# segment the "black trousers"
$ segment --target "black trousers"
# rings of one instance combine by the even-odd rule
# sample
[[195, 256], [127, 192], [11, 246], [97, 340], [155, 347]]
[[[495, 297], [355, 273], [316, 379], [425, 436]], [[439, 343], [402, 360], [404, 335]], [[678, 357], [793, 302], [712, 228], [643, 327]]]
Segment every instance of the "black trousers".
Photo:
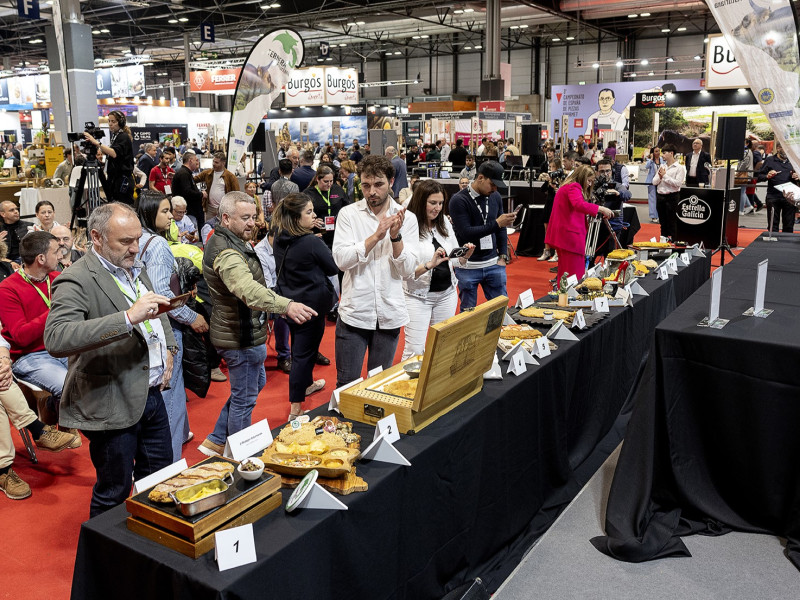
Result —
[[796, 208], [793, 202], [790, 202], [783, 198], [768, 197], [766, 200], [769, 231], [776, 232], [793, 233]]
[[673, 192], [675, 193], [665, 194], [657, 193], [657, 201], [656, 206], [661, 229], [661, 235], [665, 237], [672, 237], [676, 236], [677, 218], [676, 211], [678, 202], [680, 198], [680, 192]]
[[305, 389], [313, 383], [313, 369], [325, 329], [325, 313], [318, 315], [303, 323], [299, 324], [287, 318], [291, 334], [291, 369], [289, 377], [289, 402], [294, 403], [304, 402], [305, 398]]

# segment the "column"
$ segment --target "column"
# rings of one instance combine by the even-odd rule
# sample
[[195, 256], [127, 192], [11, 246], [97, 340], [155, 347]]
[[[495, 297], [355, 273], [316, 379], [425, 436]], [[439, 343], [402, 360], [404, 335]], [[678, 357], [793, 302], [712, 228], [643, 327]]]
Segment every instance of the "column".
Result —
[[480, 99], [484, 101], [495, 100], [504, 100], [504, 83], [500, 75], [501, 40], [500, 0], [486, 0], [486, 59], [485, 63], [487, 72], [482, 78], [480, 92]]

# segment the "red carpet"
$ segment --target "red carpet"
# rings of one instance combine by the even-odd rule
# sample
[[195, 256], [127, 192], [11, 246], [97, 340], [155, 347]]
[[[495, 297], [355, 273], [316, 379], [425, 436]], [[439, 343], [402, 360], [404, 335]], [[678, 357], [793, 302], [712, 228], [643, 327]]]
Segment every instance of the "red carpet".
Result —
[[[54, 454], [39, 452], [40, 463], [35, 465], [29, 461], [18, 433], [12, 432], [18, 453], [13, 468], [33, 489], [33, 496], [23, 501], [10, 501], [0, 492], [0, 528], [6, 540], [5, 545], [9, 550], [4, 563], [0, 598], [15, 598], [56, 600], [69, 597], [74, 559], [81, 522], [87, 519], [94, 473], [89, 457], [87, 440], [80, 449]], [[227, 383], [213, 383], [209, 394], [204, 400], [191, 395], [189, 405], [190, 424], [196, 438], [184, 447], [184, 456], [190, 465], [204, 459], [196, 447], [210, 431], [227, 396], [229, 388]], [[267, 418], [272, 427], [283, 425], [288, 414], [288, 375], [276, 370], [274, 347], [270, 343], [267, 365], [267, 384], [261, 394], [253, 417], [254, 421]], [[535, 258], [520, 257], [508, 267], [508, 293], [513, 303], [522, 291], [531, 287], [536, 298], [548, 292], [548, 280], [555, 276], [548, 271], [555, 263], [537, 262]], [[334, 364], [327, 367], [316, 367], [315, 377], [328, 381], [326, 388], [309, 399], [308, 409], [327, 402], [336, 379]], [[320, 351], [333, 360], [334, 327], [329, 323]], [[762, 232], [755, 229], [739, 229], [739, 245], [746, 246]], [[644, 223], [636, 239], [645, 240], [659, 234], [659, 226]], [[403, 344], [401, 339], [396, 357], [399, 361]], [[714, 264], [720, 264], [716, 255]]]

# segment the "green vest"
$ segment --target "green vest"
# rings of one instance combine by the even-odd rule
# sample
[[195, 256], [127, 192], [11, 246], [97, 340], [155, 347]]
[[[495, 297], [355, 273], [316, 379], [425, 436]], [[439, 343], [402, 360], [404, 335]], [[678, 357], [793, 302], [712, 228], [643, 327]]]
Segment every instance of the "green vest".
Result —
[[226, 249], [234, 250], [242, 255], [255, 281], [266, 287], [266, 283], [258, 256], [250, 244], [243, 241], [221, 225], [217, 225], [207, 244], [203, 259], [203, 274], [208, 286], [213, 305], [210, 329], [210, 340], [215, 347], [226, 349], [236, 349], [254, 347], [265, 343], [267, 338], [266, 315], [261, 311], [250, 308], [230, 292], [214, 268], [214, 263], [218, 255]]

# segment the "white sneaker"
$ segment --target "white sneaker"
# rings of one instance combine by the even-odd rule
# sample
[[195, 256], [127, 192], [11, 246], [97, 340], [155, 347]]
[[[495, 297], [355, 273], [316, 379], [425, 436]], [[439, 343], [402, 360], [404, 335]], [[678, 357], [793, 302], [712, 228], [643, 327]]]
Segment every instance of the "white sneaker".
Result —
[[557, 253], [554, 253], [553, 256], [548, 259], [548, 262], [558, 262], [558, 257]]
[[548, 250], [544, 250], [541, 256], [537, 258], [537, 261], [543, 261], [547, 260], [550, 255], [550, 251]]
[[306, 390], [305, 395], [308, 396], [321, 390], [325, 387], [326, 383], [325, 379], [320, 379], [314, 381]]

